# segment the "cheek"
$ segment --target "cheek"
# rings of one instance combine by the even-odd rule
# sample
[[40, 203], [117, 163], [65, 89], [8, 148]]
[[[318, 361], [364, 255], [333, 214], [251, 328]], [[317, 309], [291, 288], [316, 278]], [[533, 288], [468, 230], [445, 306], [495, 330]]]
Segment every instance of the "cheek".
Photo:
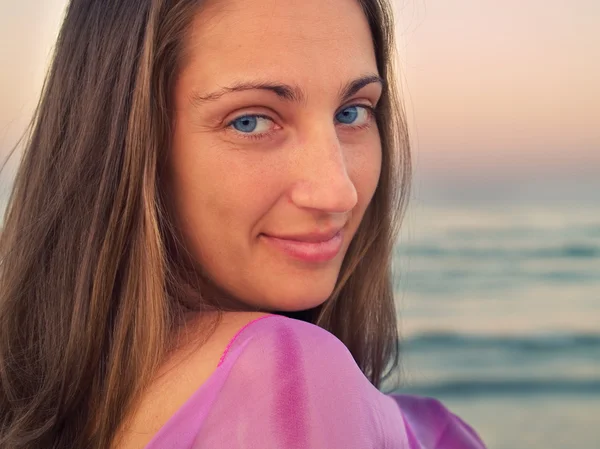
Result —
[[243, 153], [230, 150], [222, 145], [211, 144], [210, 139], [201, 139], [188, 135], [179, 138], [174, 144], [170, 165], [171, 184], [177, 224], [183, 233], [188, 247], [196, 259], [210, 270], [215, 263], [219, 263], [225, 259], [237, 260], [251, 241], [257, 223], [268, 210], [277, 192], [273, 185], [277, 183], [277, 179], [273, 179], [275, 172], [262, 169]]

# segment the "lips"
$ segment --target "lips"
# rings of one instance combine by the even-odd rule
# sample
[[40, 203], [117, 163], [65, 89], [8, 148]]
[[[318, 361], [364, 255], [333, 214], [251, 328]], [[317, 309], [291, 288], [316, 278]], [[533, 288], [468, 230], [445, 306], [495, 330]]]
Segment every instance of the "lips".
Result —
[[343, 243], [343, 229], [338, 229], [323, 233], [311, 233], [291, 235], [283, 237], [263, 234], [262, 236], [266, 242], [272, 247], [282, 252], [286, 255], [293, 258], [307, 262], [325, 262], [335, 258], [340, 251]]
[[323, 233], [310, 233], [291, 235], [283, 236], [273, 235], [269, 235], [269, 237], [277, 238], [281, 240], [288, 240], [302, 242], [315, 243], [319, 243], [326, 242], [330, 240], [338, 234], [341, 230], [341, 228], [337, 228]]

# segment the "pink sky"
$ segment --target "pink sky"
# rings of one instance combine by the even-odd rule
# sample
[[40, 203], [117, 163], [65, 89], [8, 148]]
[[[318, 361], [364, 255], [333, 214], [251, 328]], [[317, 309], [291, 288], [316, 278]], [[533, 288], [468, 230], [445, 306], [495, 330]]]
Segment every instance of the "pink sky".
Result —
[[407, 109], [411, 116], [417, 173], [424, 179], [424, 188], [469, 185], [533, 184], [587, 189], [594, 184], [600, 190], [600, 60], [600, 36], [597, 26], [600, 15], [600, 1], [528, 0], [483, 1], [479, 0], [427, 1], [397, 2], [398, 7], [403, 48], [401, 52], [406, 75]]
[[[600, 34], [597, 29], [600, 12], [600, 3], [595, 0], [505, 0], [501, 1], [483, 0], [395, 0], [404, 90], [411, 127], [418, 191], [460, 192], [473, 187], [501, 190], [508, 185], [537, 185], [540, 190], [548, 190], [545, 186], [586, 191], [600, 186], [600, 111]], [[21, 0], [0, 3], [0, 31], [3, 44], [0, 50], [0, 154], [5, 155], [26, 122], [37, 98], [49, 52], [56, 34], [65, 0]]]

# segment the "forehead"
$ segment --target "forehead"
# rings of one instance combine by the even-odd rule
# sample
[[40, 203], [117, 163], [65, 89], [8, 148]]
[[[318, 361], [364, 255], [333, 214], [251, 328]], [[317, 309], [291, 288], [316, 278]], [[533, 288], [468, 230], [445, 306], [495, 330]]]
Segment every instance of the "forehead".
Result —
[[321, 85], [330, 82], [336, 85], [366, 73], [377, 73], [377, 67], [369, 25], [360, 5], [357, 0], [303, 0], [298, 2], [289, 0], [213, 0], [203, 4], [193, 22], [187, 38], [184, 72], [192, 72], [196, 83], [225, 84], [228, 76], [235, 78], [241, 77], [286, 79], [299, 83], [318, 81]]

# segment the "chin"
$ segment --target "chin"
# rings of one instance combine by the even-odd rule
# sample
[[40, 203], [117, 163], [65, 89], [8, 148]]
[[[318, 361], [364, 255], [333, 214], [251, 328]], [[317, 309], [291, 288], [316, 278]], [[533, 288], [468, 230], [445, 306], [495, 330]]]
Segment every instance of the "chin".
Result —
[[264, 301], [261, 301], [264, 308], [274, 311], [289, 312], [296, 312], [315, 308], [327, 301], [333, 291], [333, 285], [331, 288], [323, 289], [319, 291], [311, 289], [310, 291], [299, 291], [293, 292], [289, 291], [276, 294], [268, 295], [269, 299], [268, 304], [264, 304]]
[[222, 288], [226, 295], [241, 308], [246, 308], [250, 310], [258, 310], [266, 312], [295, 312], [312, 309], [320, 306], [329, 299], [335, 288], [339, 274], [338, 270], [329, 270], [328, 272], [317, 275], [295, 273], [291, 275], [287, 273], [282, 275], [272, 274], [268, 276], [263, 275], [247, 279], [230, 289]]
[[332, 284], [331, 288], [317, 289], [313, 288], [308, 290], [304, 289], [300, 290], [294, 290], [287, 288], [279, 288], [272, 291], [263, 293], [257, 292], [255, 298], [247, 298], [241, 301], [247, 304], [252, 304], [257, 307], [266, 312], [299, 312], [297, 311], [312, 309], [321, 305], [330, 297], [334, 287]]

